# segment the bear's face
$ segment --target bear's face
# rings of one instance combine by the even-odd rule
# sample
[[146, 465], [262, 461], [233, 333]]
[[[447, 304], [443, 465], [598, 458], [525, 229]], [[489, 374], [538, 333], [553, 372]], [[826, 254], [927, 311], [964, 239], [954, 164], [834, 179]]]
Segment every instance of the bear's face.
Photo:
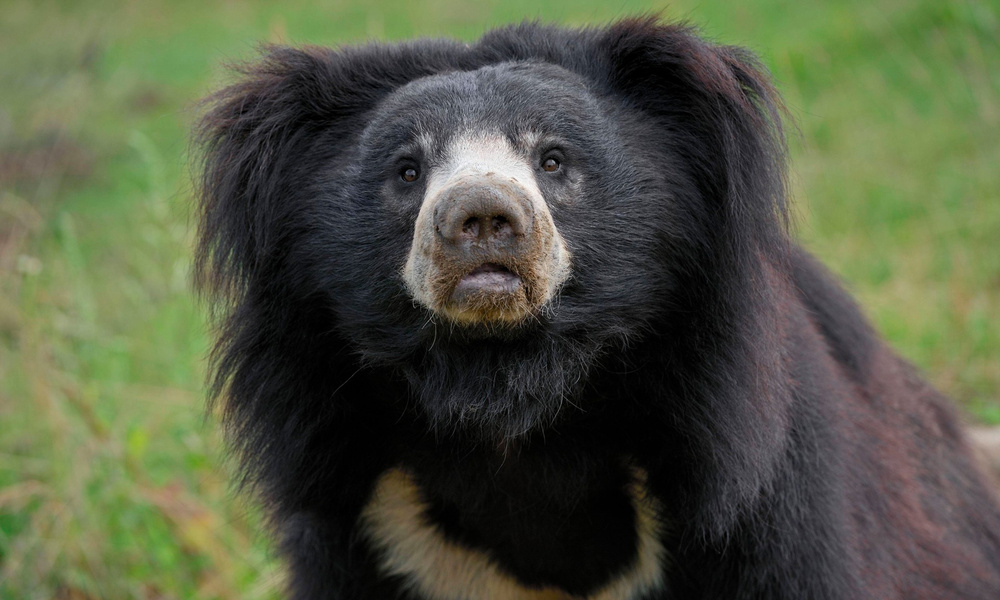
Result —
[[658, 164], [623, 142], [622, 130], [637, 127], [630, 114], [593, 92], [585, 79], [551, 63], [530, 62], [505, 64], [423, 77], [394, 90], [373, 110], [353, 146], [329, 165], [319, 196], [328, 196], [320, 220], [331, 225], [321, 231], [329, 247], [320, 253], [331, 278], [324, 281], [341, 325], [365, 358], [402, 367], [434, 421], [495, 423], [501, 412], [519, 432], [555, 415], [565, 398], [571, 397], [598, 355], [634, 335], [661, 306], [670, 271], [662, 265], [671, 211], [667, 202], [650, 190], [664, 188], [662, 157]]
[[[615, 132], [621, 127], [578, 75], [546, 63], [510, 63], [421, 78], [400, 88], [383, 101], [360, 136], [356, 173], [364, 183], [363, 202], [372, 210], [383, 210], [396, 227], [410, 230], [405, 262], [393, 266], [416, 312], [424, 311], [471, 337], [520, 336], [560, 318], [560, 293], [571, 276], [579, 284], [566, 295], [578, 297], [581, 290], [615, 279], [612, 273], [592, 272], [594, 260], [574, 262], [574, 253], [608, 244], [605, 264], [621, 263], [608, 257], [626, 257], [632, 250], [631, 264], [655, 251], [655, 216], [637, 202], [638, 183], [651, 177], [638, 171]], [[627, 238], [614, 225], [629, 229]]]
[[[546, 197], [539, 184], [543, 184], [554, 200], [579, 193], [581, 178], [565, 162], [567, 142], [557, 129], [534, 116], [509, 112], [490, 123], [477, 113], [488, 111], [495, 98], [522, 81], [535, 79], [534, 73], [518, 77], [495, 68], [483, 73], [436, 77], [410, 85], [393, 100], [403, 105], [395, 110], [415, 115], [421, 125], [413, 141], [401, 147], [394, 158], [399, 178], [386, 188], [387, 195], [412, 193], [410, 188], [422, 195], [403, 277], [410, 295], [424, 307], [457, 323], [503, 324], [517, 323], [538, 313], [555, 295], [570, 273], [571, 261], [566, 245], [553, 221]], [[559, 112], [558, 97], [543, 92], [530, 100]], [[443, 109], [426, 101], [435, 96], [452, 99]], [[433, 127], [421, 113], [439, 116], [439, 125]]]

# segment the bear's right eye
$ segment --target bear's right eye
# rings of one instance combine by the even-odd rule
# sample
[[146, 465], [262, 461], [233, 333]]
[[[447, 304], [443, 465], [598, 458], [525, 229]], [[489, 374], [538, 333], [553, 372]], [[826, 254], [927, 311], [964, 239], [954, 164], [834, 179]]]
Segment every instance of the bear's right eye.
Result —
[[403, 181], [408, 183], [412, 183], [416, 181], [419, 177], [419, 173], [417, 169], [413, 167], [407, 167], [400, 172], [400, 176]]

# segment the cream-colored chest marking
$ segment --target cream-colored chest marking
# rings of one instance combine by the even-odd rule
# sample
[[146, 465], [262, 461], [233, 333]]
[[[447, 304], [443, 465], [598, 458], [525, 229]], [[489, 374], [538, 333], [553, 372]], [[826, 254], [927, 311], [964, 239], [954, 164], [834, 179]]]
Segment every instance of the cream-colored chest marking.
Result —
[[638, 538], [637, 555], [632, 565], [594, 594], [583, 598], [573, 596], [555, 587], [528, 587], [501, 569], [488, 553], [461, 545], [446, 538], [425, 516], [427, 507], [412, 476], [402, 469], [393, 468], [382, 475], [370, 500], [362, 514], [363, 529], [369, 540], [381, 554], [380, 569], [385, 573], [403, 577], [409, 587], [428, 600], [630, 600], [661, 586], [665, 551], [661, 542], [658, 501], [646, 490], [646, 473], [634, 468], [630, 495], [635, 509]]

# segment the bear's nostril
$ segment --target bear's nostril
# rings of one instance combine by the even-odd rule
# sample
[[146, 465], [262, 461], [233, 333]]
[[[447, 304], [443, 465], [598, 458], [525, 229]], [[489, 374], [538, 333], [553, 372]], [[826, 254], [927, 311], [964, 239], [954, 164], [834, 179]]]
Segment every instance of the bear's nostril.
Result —
[[508, 220], [505, 216], [499, 215], [501, 216], [495, 216], [491, 219], [492, 233], [494, 235], [507, 237], [511, 232], [511, 226]]
[[466, 237], [474, 239], [479, 237], [480, 233], [480, 220], [476, 217], [471, 217], [463, 223], [461, 232], [463, 237]]
[[486, 241], [492, 238], [497, 238], [501, 239], [510, 237], [513, 232], [513, 227], [508, 217], [502, 214], [493, 216], [477, 215], [468, 218], [462, 223], [460, 233], [460, 238], [469, 241], [476, 241], [474, 240]]

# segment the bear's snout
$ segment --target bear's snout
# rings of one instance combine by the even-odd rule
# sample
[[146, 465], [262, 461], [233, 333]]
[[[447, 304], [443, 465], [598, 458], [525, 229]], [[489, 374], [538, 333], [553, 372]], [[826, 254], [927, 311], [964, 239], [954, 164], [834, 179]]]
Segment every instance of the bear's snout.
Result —
[[518, 267], [537, 260], [539, 242], [534, 230], [534, 211], [527, 193], [514, 182], [503, 184], [488, 174], [480, 180], [455, 184], [443, 191], [435, 209], [434, 222], [435, 241], [439, 246], [439, 258], [459, 274], [466, 271], [450, 295], [451, 302], [467, 307], [480, 303], [494, 305], [509, 304], [524, 293], [522, 279], [517, 273]]
[[464, 260], [475, 250], [494, 252], [517, 253], [533, 230], [533, 209], [525, 192], [513, 184], [502, 185], [486, 176], [485, 181], [474, 183], [468, 182], [456, 184], [443, 192], [436, 208], [434, 222], [435, 232], [446, 251], [455, 255], [455, 259]]

